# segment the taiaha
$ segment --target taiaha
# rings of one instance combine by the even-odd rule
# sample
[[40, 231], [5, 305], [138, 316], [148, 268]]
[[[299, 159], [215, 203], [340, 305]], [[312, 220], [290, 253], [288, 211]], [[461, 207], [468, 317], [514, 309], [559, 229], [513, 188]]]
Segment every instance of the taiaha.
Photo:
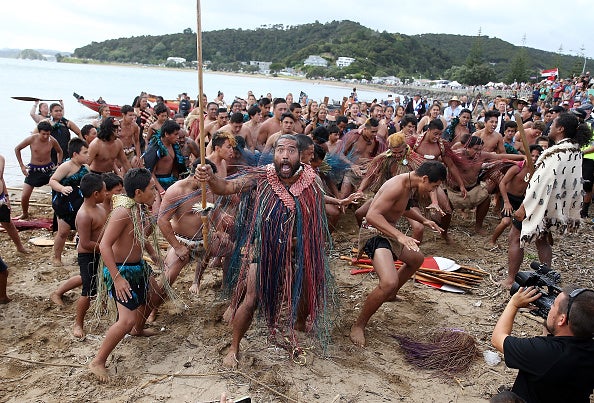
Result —
[[[203, 70], [202, 47], [201, 9], [201, 5], [200, 0], [197, 0], [197, 49], [198, 71], [198, 91], [199, 109], [200, 149], [200, 158], [201, 166], [204, 166], [206, 162], [205, 155], [205, 138], [204, 115], [203, 86]], [[207, 207], [207, 201], [206, 197], [207, 193], [206, 187], [206, 183], [202, 183], [202, 193], [201, 197], [202, 209], [202, 224], [203, 244], [205, 249], [208, 249], [208, 234], [209, 230], [208, 226]]]
[[520, 114], [516, 112], [514, 116], [516, 121], [522, 142], [525, 156], [526, 156], [526, 160], [529, 168], [530, 176], [534, 173], [535, 169], [534, 162], [532, 159], [524, 128], [522, 119]]

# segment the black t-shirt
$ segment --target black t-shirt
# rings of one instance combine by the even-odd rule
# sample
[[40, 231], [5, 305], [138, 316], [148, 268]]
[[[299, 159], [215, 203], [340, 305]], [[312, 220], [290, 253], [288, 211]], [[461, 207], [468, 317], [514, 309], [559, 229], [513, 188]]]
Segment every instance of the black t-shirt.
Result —
[[577, 402], [590, 402], [589, 396], [592, 394], [594, 386], [594, 341], [590, 339], [580, 339], [568, 336], [556, 336], [525, 338], [519, 338], [507, 336], [503, 346], [506, 365], [511, 368], [519, 369], [512, 391], [524, 399], [529, 403], [534, 402], [568, 403]]

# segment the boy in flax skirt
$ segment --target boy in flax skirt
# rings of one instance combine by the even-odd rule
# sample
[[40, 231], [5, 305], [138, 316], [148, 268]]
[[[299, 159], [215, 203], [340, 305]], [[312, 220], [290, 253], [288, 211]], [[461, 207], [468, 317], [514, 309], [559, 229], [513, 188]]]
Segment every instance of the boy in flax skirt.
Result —
[[124, 176], [124, 187], [126, 195], [114, 196], [113, 209], [99, 245], [101, 255], [104, 263], [103, 273], [106, 289], [116, 302], [118, 319], [107, 331], [105, 338], [96, 356], [89, 365], [90, 370], [102, 383], [110, 380], [106, 365], [108, 356], [127, 333], [136, 336], [151, 336], [157, 333], [154, 329], [144, 329], [148, 305], [148, 297], [149, 287], [154, 289], [155, 281], [150, 274], [150, 268], [143, 259], [143, 251], [147, 252], [155, 262], [159, 261], [154, 248], [147, 240], [154, 228], [150, 221], [148, 207], [154, 203], [156, 195], [155, 185], [150, 172], [144, 168], [133, 168]]
[[82, 281], [82, 293], [77, 302], [75, 323], [73, 327], [73, 335], [78, 338], [85, 337], [84, 324], [85, 315], [89, 308], [91, 299], [97, 292], [97, 272], [100, 258], [99, 249], [99, 243], [106, 220], [106, 212], [103, 206], [103, 202], [106, 196], [106, 187], [101, 175], [89, 173], [81, 179], [80, 189], [84, 197], [84, 201], [77, 214], [75, 223], [78, 230], [79, 240], [77, 247], [79, 268]]

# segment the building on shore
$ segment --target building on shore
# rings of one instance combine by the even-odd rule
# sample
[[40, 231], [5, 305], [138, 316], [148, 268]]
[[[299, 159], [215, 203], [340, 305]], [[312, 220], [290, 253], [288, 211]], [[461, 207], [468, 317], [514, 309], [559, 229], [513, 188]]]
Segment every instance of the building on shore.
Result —
[[320, 56], [318, 55], [309, 55], [309, 56], [304, 62], [304, 66], [312, 66], [327, 67], [328, 65], [328, 61]]

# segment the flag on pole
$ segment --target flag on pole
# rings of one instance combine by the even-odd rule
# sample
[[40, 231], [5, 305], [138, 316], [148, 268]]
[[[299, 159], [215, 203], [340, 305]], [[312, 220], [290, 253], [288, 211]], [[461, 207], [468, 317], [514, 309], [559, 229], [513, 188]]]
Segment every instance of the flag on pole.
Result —
[[558, 68], [554, 68], [552, 69], [542, 70], [541, 73], [541, 77], [545, 77], [550, 78], [558, 77]]

